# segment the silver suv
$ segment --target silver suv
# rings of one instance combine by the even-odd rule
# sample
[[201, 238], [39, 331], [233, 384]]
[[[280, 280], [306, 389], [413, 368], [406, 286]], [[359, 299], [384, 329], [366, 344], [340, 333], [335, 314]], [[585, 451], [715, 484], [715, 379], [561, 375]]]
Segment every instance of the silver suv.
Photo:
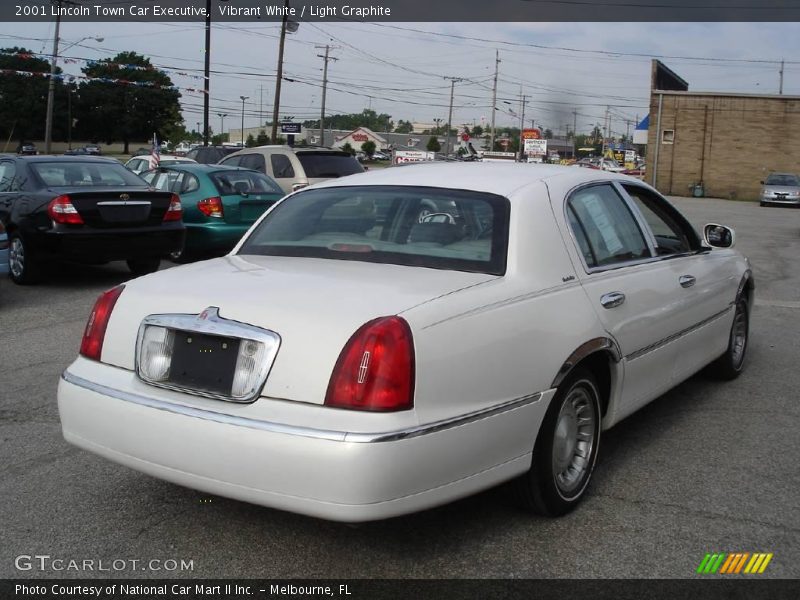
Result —
[[289, 193], [306, 186], [330, 179], [363, 172], [365, 170], [354, 157], [347, 152], [318, 147], [302, 147], [294, 148], [283, 145], [268, 145], [240, 150], [220, 160], [219, 164], [242, 167], [260, 171], [273, 178], [285, 192]]

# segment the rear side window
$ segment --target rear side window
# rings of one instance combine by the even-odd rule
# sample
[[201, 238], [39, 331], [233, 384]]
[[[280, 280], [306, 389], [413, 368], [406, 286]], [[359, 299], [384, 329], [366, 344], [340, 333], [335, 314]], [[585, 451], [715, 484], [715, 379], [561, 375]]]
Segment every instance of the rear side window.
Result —
[[363, 168], [355, 158], [346, 152], [298, 152], [297, 156], [304, 169], [305, 175], [309, 178], [335, 178], [363, 172]]
[[273, 176], [276, 178], [292, 178], [296, 176], [290, 160], [286, 155], [280, 154], [274, 154], [270, 157]]
[[246, 170], [231, 170], [233, 169], [214, 172], [209, 175], [216, 188], [221, 195], [244, 194], [277, 194], [283, 197], [284, 193], [277, 183], [268, 177], [260, 173]]
[[251, 169], [262, 172], [266, 172], [266, 164], [263, 155], [259, 154], [248, 154], [241, 157], [241, 162], [238, 164], [243, 168]]
[[657, 255], [661, 256], [688, 253], [695, 247], [699, 247], [699, 240], [690, 225], [669, 205], [646, 189], [632, 185], [622, 185], [635, 203], [645, 219], [655, 238]]
[[404, 265], [502, 275], [505, 271], [508, 240], [509, 203], [506, 198], [492, 194], [437, 188], [394, 186], [350, 186], [306, 191], [295, 194], [276, 207], [246, 239], [239, 253], [244, 254], [309, 257]]
[[9, 161], [0, 162], [0, 192], [8, 192], [13, 190], [13, 184], [15, 173], [15, 164]]
[[603, 184], [580, 189], [570, 197], [567, 207], [569, 222], [588, 267], [593, 268], [611, 266], [644, 258], [650, 257], [650, 252], [642, 232], [629, 208], [611, 185]]
[[243, 157], [244, 156], [239, 155], [227, 158], [220, 161], [220, 163], [229, 166], [239, 166]]

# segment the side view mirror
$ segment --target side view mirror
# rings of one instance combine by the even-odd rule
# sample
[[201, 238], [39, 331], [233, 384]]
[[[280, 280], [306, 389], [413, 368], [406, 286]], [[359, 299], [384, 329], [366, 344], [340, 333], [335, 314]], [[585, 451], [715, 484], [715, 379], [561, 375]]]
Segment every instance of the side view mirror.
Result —
[[705, 225], [703, 232], [705, 242], [710, 246], [722, 248], [730, 248], [734, 246], [735, 242], [735, 233], [733, 229], [723, 225], [713, 223]]

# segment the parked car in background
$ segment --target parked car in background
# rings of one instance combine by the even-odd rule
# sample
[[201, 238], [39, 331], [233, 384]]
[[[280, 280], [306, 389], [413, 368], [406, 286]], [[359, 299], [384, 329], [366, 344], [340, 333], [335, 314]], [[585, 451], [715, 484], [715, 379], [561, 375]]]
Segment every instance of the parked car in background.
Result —
[[288, 193], [325, 180], [364, 172], [364, 168], [355, 157], [347, 152], [318, 147], [297, 148], [281, 145], [268, 145], [257, 147], [242, 149], [219, 161], [223, 164], [253, 169], [266, 174], [276, 181], [284, 191]]
[[[150, 169], [150, 165], [149, 154], [146, 156], [136, 156], [130, 159], [125, 163], [125, 167], [137, 174], [140, 174]], [[169, 166], [179, 164], [196, 164], [196, 162], [190, 158], [174, 155], [162, 155], [158, 163], [163, 166]]]
[[21, 155], [34, 155], [38, 154], [38, 150], [35, 144], [27, 142], [22, 142], [17, 149], [17, 153]]
[[96, 144], [88, 144], [83, 147], [88, 154], [92, 155], [96, 155], [98, 156], [102, 154], [102, 152], [100, 146]]
[[85, 147], [79, 147], [66, 150], [64, 153], [65, 156], [86, 156], [90, 154]]
[[[205, 492], [323, 518], [346, 521], [369, 521], [427, 509], [511, 480], [524, 507], [552, 517], [571, 511], [585, 495], [601, 445], [602, 432], [707, 365], [723, 379], [736, 378], [744, 367], [754, 286], [748, 261], [733, 248], [734, 231], [718, 224], [707, 225], [702, 236], [655, 189], [631, 178], [598, 171], [556, 166], [453, 162], [382, 170], [326, 182], [286, 197], [263, 216], [228, 256], [138, 279], [103, 294], [98, 300], [78, 356], [59, 381], [58, 405], [66, 441], [145, 473]], [[119, 494], [137, 493], [134, 484]]]
[[775, 205], [781, 205], [800, 206], [800, 177], [794, 174], [788, 173], [772, 173], [763, 181], [761, 181], [762, 187], [760, 198], [760, 206]]
[[9, 272], [9, 251], [8, 253], [9, 243], [8, 236], [3, 223], [0, 219], [0, 275], [7, 275]]
[[172, 254], [172, 259], [187, 261], [200, 256], [220, 255], [230, 251], [249, 228], [271, 205], [284, 196], [282, 189], [266, 175], [255, 171], [220, 165], [179, 164], [142, 173], [142, 178], [158, 190], [179, 194], [187, 232], [184, 248]]
[[391, 158], [390, 155], [381, 151], [375, 151], [372, 156], [372, 160], [380, 160], [378, 161], [388, 160]]
[[97, 157], [66, 157], [60, 156], [4, 157], [0, 158], [0, 216], [9, 236], [10, 279], [19, 284], [35, 283], [42, 276], [44, 263], [64, 260], [96, 264], [117, 260], [126, 260], [129, 268], [136, 276], [158, 270], [161, 256], [181, 249], [185, 232], [179, 198], [173, 193], [153, 191], [143, 180], [126, 169], [116, 160]]
[[225, 157], [237, 151], [239, 147], [223, 146], [198, 146], [188, 151], [185, 155], [186, 157], [194, 160], [198, 163], [205, 164], [214, 164], [219, 162]]

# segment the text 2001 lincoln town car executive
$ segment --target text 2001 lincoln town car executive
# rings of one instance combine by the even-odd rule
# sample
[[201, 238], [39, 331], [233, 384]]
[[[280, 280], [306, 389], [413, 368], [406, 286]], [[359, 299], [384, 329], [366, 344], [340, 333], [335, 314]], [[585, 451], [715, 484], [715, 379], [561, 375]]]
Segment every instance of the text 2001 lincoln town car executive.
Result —
[[89, 318], [77, 360], [62, 375], [57, 394], [64, 435], [69, 442], [145, 473], [206, 492], [334, 520], [365, 521], [403, 514], [442, 504], [513, 478], [523, 504], [546, 515], [560, 515], [573, 508], [585, 493], [597, 456], [601, 432], [708, 364], [722, 379], [737, 377], [744, 363], [754, 285], [747, 260], [733, 249], [734, 231], [720, 225], [706, 225], [702, 239], [674, 208], [645, 183], [623, 176], [591, 170], [534, 165], [434, 164], [395, 168], [335, 180], [295, 193], [274, 206], [228, 256], [142, 277], [102, 294]]

